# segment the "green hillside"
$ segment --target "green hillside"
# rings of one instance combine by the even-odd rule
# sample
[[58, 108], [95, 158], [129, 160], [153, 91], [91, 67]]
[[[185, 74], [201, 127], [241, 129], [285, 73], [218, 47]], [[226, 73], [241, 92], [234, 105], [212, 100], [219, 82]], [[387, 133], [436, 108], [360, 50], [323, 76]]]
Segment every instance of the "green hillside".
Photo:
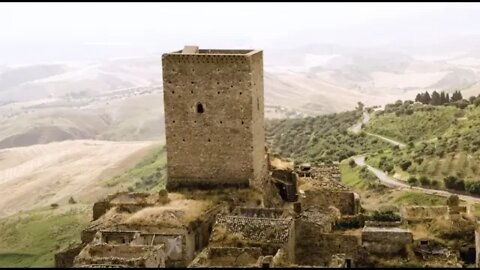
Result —
[[266, 125], [267, 135], [267, 140], [270, 151], [295, 160], [297, 162], [331, 162], [340, 161], [351, 156], [370, 151], [374, 151], [388, 147], [389, 144], [379, 139], [368, 136], [364, 133], [354, 134], [347, 130], [360, 120], [361, 116], [361, 112], [357, 111], [349, 111], [341, 113], [296, 119], [290, 119], [274, 120], [268, 121]]
[[91, 219], [91, 205], [79, 204], [70, 204], [52, 208], [43, 208], [17, 214], [6, 218], [0, 219], [0, 266], [5, 267], [54, 267], [54, 254], [60, 250], [79, 240], [81, 230], [83, 230]]
[[[371, 165], [385, 170], [406, 181], [413, 176], [417, 180], [417, 184], [426, 186], [464, 190], [474, 193], [480, 193], [480, 184], [472, 184], [480, 181], [479, 173], [480, 169], [480, 111], [480, 107], [471, 105], [463, 109], [451, 106], [435, 106], [416, 104], [407, 106], [413, 111], [409, 114], [400, 114], [394, 111], [387, 113], [380, 113], [375, 115], [368, 124], [366, 128], [367, 131], [406, 142], [408, 145], [405, 149], [391, 148], [378, 151], [367, 156], [367, 162]], [[445, 177], [453, 176], [463, 183], [457, 188], [450, 186], [445, 186]]]
[[[91, 204], [68, 204], [52, 207], [41, 208], [0, 219], [0, 266], [5, 267], [54, 267], [54, 254], [62, 250], [71, 244], [80, 241], [80, 232], [86, 228], [91, 219]], [[165, 168], [166, 162], [166, 154], [164, 146], [160, 145], [156, 148], [132, 169], [114, 177], [102, 180], [101, 183], [110, 187], [115, 186], [121, 190], [140, 191], [156, 191], [164, 188], [166, 176]]]
[[461, 110], [452, 106], [444, 107], [440, 107], [418, 104], [409, 105], [407, 110], [411, 110], [411, 114], [407, 114], [397, 115], [397, 112], [386, 113], [382, 111], [374, 114], [369, 123], [365, 128], [365, 131], [385, 136], [401, 142], [407, 143], [411, 141], [426, 140], [444, 134], [456, 120], [458, 115], [461, 115]]
[[148, 156], [147, 156], [133, 168], [121, 174], [101, 181], [103, 185], [111, 187], [116, 186], [124, 190], [140, 192], [147, 191], [157, 191], [165, 188], [166, 182], [166, 149], [164, 145], [159, 145], [151, 151]]
[[[439, 188], [446, 188], [480, 194], [480, 117], [480, 102], [467, 105], [468, 101], [461, 100], [461, 104], [455, 103], [440, 105], [421, 104], [410, 101], [400, 101], [386, 105], [384, 110], [371, 113], [371, 119], [360, 134], [353, 134], [347, 130], [361, 119], [360, 110], [300, 119], [287, 119], [267, 122], [267, 136], [270, 151], [292, 159], [297, 162], [330, 162], [339, 161], [358, 154], [366, 154], [367, 163], [388, 172], [395, 177], [413, 184]], [[370, 136], [365, 133], [373, 133], [405, 143], [408, 147], [402, 148], [392, 145], [374, 136]]]

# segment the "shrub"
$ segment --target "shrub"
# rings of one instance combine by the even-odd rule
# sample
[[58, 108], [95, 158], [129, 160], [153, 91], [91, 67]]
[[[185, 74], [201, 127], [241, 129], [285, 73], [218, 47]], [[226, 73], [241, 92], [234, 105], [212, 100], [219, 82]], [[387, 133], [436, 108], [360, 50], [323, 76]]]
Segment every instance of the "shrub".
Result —
[[476, 194], [480, 194], [480, 182], [478, 181], [466, 181], [465, 184], [465, 190], [469, 192], [469, 193]]
[[375, 211], [372, 216], [372, 220], [377, 221], [384, 221], [389, 222], [400, 221], [401, 219], [401, 217], [390, 210], [386, 211]]
[[451, 189], [463, 191], [465, 190], [465, 185], [464, 180], [457, 178], [459, 177], [453, 176], [449, 176], [445, 178], [444, 179], [444, 184], [446, 188]]
[[417, 178], [412, 176], [407, 179], [409, 180], [407, 180], [410, 185], [416, 185], [418, 182]]
[[401, 162], [400, 166], [402, 170], [406, 171], [408, 168], [409, 167], [411, 166], [412, 162], [409, 160]]
[[417, 164], [421, 165], [423, 161], [423, 158], [419, 157], [421, 158], [416, 158], [415, 161]]
[[432, 179], [431, 182], [431, 186], [435, 187], [439, 187], [440, 183], [436, 180]]
[[350, 159], [348, 165], [349, 163], [349, 166], [353, 168], [354, 166], [355, 168], [356, 164], [354, 160], [352, 159]]
[[461, 109], [465, 109], [469, 104], [470, 103], [466, 100], [460, 100], [458, 101], [457, 101], [454, 103], [457, 108]]
[[446, 188], [453, 189], [453, 187], [454, 187], [457, 180], [457, 177], [453, 176], [448, 176], [444, 178], [444, 184]]
[[70, 197], [70, 199], [68, 201], [69, 204], [76, 204], [76, 202], [73, 197]]
[[384, 168], [383, 166], [384, 171], [385, 171], [389, 173], [390, 173], [392, 172], [394, 168], [393, 165], [389, 164], [385, 164]]
[[477, 97], [474, 101], [473, 103], [476, 107], [480, 106], [480, 97]]
[[339, 220], [335, 223], [335, 227], [341, 229], [347, 229], [360, 228], [364, 226], [365, 218], [362, 214], [359, 215], [353, 218], [344, 218]]
[[359, 174], [360, 178], [361, 178], [365, 180], [369, 180], [373, 181], [377, 180], [377, 177], [365, 166], [363, 166], [360, 171]]
[[58, 206], [58, 203], [53, 203], [50, 205], [52, 209], [58, 208], [59, 204]]
[[420, 182], [422, 186], [428, 186], [432, 183], [431, 182], [429, 178], [425, 176], [421, 176], [419, 179]]

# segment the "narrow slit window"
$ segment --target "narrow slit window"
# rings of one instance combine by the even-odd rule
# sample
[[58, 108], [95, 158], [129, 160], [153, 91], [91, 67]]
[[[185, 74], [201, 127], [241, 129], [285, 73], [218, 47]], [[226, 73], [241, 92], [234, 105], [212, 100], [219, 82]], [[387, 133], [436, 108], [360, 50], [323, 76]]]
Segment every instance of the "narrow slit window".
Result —
[[199, 113], [204, 113], [204, 108], [202, 104], [200, 103], [198, 103], [196, 107], [196, 112]]

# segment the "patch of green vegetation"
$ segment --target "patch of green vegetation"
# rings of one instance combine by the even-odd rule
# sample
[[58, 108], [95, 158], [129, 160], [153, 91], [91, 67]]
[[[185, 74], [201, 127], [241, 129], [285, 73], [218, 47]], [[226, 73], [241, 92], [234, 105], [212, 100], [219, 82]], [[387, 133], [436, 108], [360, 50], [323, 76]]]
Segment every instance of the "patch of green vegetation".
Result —
[[[64, 249], [74, 242], [79, 240], [81, 231], [87, 226], [91, 219], [91, 204], [74, 204], [72, 199], [70, 204], [38, 209], [14, 215], [0, 220], [0, 265], [12, 267], [54, 267], [54, 254]], [[117, 176], [103, 180], [102, 184], [112, 187], [117, 186], [121, 189], [127, 189], [131, 191], [157, 191], [165, 188], [166, 174], [166, 152], [164, 146], [158, 146], [147, 156], [133, 168]]]
[[79, 204], [67, 204], [54, 209], [48, 208], [39, 209], [17, 214], [0, 220], [0, 265], [3, 267], [54, 267], [54, 254], [79, 240], [80, 232], [87, 226], [91, 216], [91, 205]]
[[339, 113], [314, 117], [287, 119], [277, 119], [267, 121], [266, 126], [269, 149], [274, 153], [279, 154], [284, 157], [293, 159], [297, 162], [324, 162], [328, 163], [342, 160], [355, 155], [388, 147], [388, 143], [372, 136], [368, 136], [364, 133], [356, 134], [349, 132], [349, 128], [358, 122], [362, 114], [361, 110], [353, 111]]
[[[374, 128], [380, 135], [396, 137], [392, 134], [381, 133], [383, 128], [397, 131], [401, 133], [402, 139], [409, 138], [411, 143], [408, 147], [401, 149], [383, 149], [375, 153], [368, 153], [367, 158], [367, 163], [404, 179], [411, 177], [419, 178], [423, 176], [428, 178], [435, 187], [445, 188], [443, 183], [446, 176], [455, 176], [469, 182], [480, 181], [478, 174], [478, 168], [480, 161], [480, 129], [476, 128], [480, 125], [480, 108], [472, 105], [462, 109], [450, 106], [434, 106], [418, 104], [410, 104], [407, 106], [416, 106], [413, 114], [409, 115], [391, 113], [378, 115], [371, 120], [368, 128]], [[412, 162], [411, 166], [401, 168], [405, 162]], [[394, 172], [388, 170], [393, 166]]]
[[474, 204], [472, 208], [472, 214], [476, 217], [480, 217], [480, 203], [476, 203], [478, 204]]
[[157, 191], [165, 188], [166, 182], [166, 150], [164, 145], [162, 145], [154, 148], [149, 155], [140, 162], [133, 168], [121, 174], [102, 181], [103, 185], [111, 187], [121, 185], [122, 188], [131, 191]]
[[356, 190], [363, 190], [377, 188], [380, 184], [378, 179], [373, 173], [368, 170], [366, 166], [352, 166], [348, 160], [343, 160], [340, 165], [340, 171], [342, 176], [341, 179], [344, 184], [349, 187]]
[[372, 118], [366, 127], [365, 131], [377, 134], [403, 142], [407, 143], [411, 141], [426, 140], [444, 134], [450, 127], [456, 118], [455, 113], [461, 110], [457, 108], [449, 106], [447, 107], [437, 107], [428, 105], [416, 104], [410, 104], [406, 107], [410, 109], [414, 112], [409, 115], [403, 114], [399, 115], [394, 112], [388, 113], [379, 111], [377, 117]]
[[401, 193], [392, 201], [399, 206], [408, 205], [426, 205], [430, 206], [439, 205], [446, 205], [446, 198], [440, 196], [422, 193], [423, 192], [411, 191], [401, 191]]

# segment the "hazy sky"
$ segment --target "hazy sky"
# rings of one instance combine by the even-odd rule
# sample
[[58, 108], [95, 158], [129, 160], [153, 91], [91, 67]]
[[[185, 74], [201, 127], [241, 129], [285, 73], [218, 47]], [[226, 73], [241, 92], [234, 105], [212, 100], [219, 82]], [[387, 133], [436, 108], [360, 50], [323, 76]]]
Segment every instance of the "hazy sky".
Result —
[[311, 43], [323, 43], [362, 46], [385, 44], [407, 45], [411, 46], [437, 42], [447, 37], [480, 35], [480, 4], [474, 3], [455, 4], [451, 3], [0, 3], [0, 64], [13, 64], [90, 59], [105, 57], [137, 56], [182, 48], [186, 44], [195, 44], [201, 47], [223, 48], [228, 47], [258, 48], [293, 47]]

